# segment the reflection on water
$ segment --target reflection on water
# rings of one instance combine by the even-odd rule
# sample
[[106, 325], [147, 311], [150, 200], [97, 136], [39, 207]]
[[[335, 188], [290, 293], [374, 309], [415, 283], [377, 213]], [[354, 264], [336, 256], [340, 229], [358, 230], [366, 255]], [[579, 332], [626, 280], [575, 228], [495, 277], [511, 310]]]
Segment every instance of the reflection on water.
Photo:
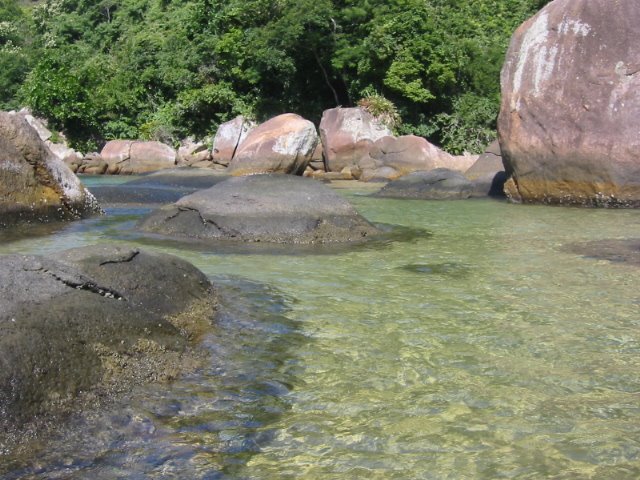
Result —
[[[169, 386], [144, 388], [112, 412], [80, 418], [33, 459], [0, 459], [8, 478], [126, 478], [491, 479], [502, 478], [607, 479], [640, 479], [640, 361], [639, 268], [625, 261], [612, 262], [574, 252], [570, 246], [577, 243], [640, 238], [637, 212], [522, 206], [490, 201], [434, 202], [374, 199], [347, 190], [343, 192], [369, 220], [430, 232], [411, 241], [393, 240], [378, 248], [356, 248], [317, 255], [193, 249], [186, 244], [151, 244], [152, 248], [182, 256], [216, 279], [224, 292], [225, 308], [205, 345], [212, 354], [211, 368]], [[114, 210], [108, 216], [69, 225], [47, 237], [14, 239], [0, 244], [0, 252], [49, 252], [81, 244], [135, 240], [126, 233], [141, 212]]]

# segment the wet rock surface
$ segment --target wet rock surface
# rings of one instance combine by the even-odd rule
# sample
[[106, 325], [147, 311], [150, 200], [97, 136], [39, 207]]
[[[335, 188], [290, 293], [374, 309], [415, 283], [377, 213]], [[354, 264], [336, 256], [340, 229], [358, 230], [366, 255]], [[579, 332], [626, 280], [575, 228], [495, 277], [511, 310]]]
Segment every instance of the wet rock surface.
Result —
[[378, 197], [435, 200], [445, 200], [466, 199], [474, 197], [487, 197], [484, 184], [477, 184], [469, 180], [461, 172], [440, 168], [424, 172], [415, 172], [400, 178], [387, 184], [378, 192], [374, 196]]
[[157, 210], [141, 221], [139, 228], [143, 231], [173, 237], [212, 241], [291, 243], [305, 244], [359, 241], [379, 233], [378, 229], [365, 220], [348, 202], [329, 188], [314, 180], [286, 175], [256, 175], [228, 179], [207, 190], [202, 190], [181, 199], [174, 204]]
[[35, 130], [22, 115], [0, 112], [0, 228], [19, 223], [38, 223], [86, 217], [100, 212], [97, 202], [63, 161], [54, 155], [40, 138]]
[[216, 297], [212, 286], [204, 274], [188, 263], [175, 257], [128, 248], [96, 246], [64, 251], [54, 256], [10, 255], [0, 257], [0, 433], [0, 451], [10, 449], [25, 439], [62, 421], [68, 413], [85, 405], [94, 405], [121, 393], [142, 382], [171, 380], [182, 372], [195, 368], [202, 360], [189, 345], [206, 331], [216, 309]]

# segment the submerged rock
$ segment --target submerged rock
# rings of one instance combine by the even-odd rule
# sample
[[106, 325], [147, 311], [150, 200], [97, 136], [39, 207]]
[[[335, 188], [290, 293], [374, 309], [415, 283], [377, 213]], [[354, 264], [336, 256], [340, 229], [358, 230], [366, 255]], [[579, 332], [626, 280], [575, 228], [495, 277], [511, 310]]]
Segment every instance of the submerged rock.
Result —
[[214, 241], [225, 240], [245, 242], [299, 243], [304, 244], [358, 241], [380, 232], [359, 214], [348, 202], [329, 188], [314, 180], [288, 175], [257, 175], [231, 178], [212, 187], [184, 197], [174, 204], [157, 210], [141, 221], [140, 228], [144, 231], [175, 237]]
[[141, 382], [170, 379], [197, 364], [197, 356], [187, 348], [190, 340], [197, 338], [206, 330], [215, 311], [216, 299], [213, 288], [204, 274], [183, 260], [168, 255], [148, 253], [134, 249], [101, 246], [69, 250], [52, 256], [10, 255], [0, 257], [0, 432], [0, 452], [39, 427], [39, 421], [47, 421], [69, 412], [83, 402], [93, 403], [112, 394], [126, 391]]
[[507, 194], [515, 201], [596, 206], [640, 206], [640, 94], [640, 76], [638, 70], [640, 63], [640, 11], [637, 0], [557, 0], [550, 3], [517, 30], [512, 38], [501, 76], [502, 101], [498, 127], [505, 167], [510, 178], [506, 185]]
[[51, 152], [22, 115], [0, 112], [0, 227], [23, 222], [47, 222], [55, 220], [66, 220], [85, 217], [100, 211], [97, 203], [68, 166]]
[[634, 239], [611, 239], [577, 243], [567, 246], [566, 250], [589, 258], [636, 266], [640, 266], [640, 239], [636, 238]]

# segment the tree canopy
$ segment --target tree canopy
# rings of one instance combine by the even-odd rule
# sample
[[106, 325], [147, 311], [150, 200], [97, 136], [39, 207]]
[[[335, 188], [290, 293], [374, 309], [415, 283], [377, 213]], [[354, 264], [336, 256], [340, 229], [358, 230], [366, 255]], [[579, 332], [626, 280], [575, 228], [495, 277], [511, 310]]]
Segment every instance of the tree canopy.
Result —
[[107, 139], [130, 137], [153, 138], [172, 143], [191, 134], [201, 138], [214, 133], [218, 124], [240, 113], [260, 120], [289, 110], [317, 122], [323, 110], [340, 105], [353, 107], [362, 97], [383, 99], [399, 113], [398, 132], [423, 135], [451, 152], [478, 151], [493, 138], [499, 103], [499, 73], [512, 31], [547, 2], [539, 0], [47, 0], [32, 7], [23, 7], [15, 0], [0, 0], [0, 101], [3, 109], [26, 105], [45, 117], [80, 147], [94, 148]]

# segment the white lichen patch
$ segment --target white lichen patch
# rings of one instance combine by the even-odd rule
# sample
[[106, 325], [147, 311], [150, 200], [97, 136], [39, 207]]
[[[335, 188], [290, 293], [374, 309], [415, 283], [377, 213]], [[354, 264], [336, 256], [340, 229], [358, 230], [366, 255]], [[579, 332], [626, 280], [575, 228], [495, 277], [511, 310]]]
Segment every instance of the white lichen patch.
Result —
[[84, 201], [85, 190], [81, 182], [71, 170], [67, 166], [64, 162], [52, 154], [49, 157], [46, 162], [47, 168], [53, 177], [60, 185], [67, 200], [80, 203]]
[[576, 36], [586, 37], [591, 31], [591, 26], [588, 24], [575, 19], [570, 19], [565, 16], [558, 29], [559, 34], [563, 35], [572, 34]]
[[340, 129], [341, 132], [349, 133], [354, 142], [365, 140], [375, 141], [386, 136], [391, 136], [392, 132], [385, 126], [375, 121], [371, 115], [358, 108], [354, 108], [344, 112], [344, 117]]
[[294, 156], [298, 154], [305, 156], [311, 155], [317, 143], [317, 135], [315, 131], [315, 127], [311, 124], [306, 128], [298, 130], [292, 131], [284, 135], [279, 136], [273, 146], [272, 150], [276, 153], [289, 156], [289, 155]]
[[243, 127], [238, 125], [237, 121], [232, 123], [224, 124], [219, 127], [217, 132], [215, 136], [214, 143], [220, 141], [236, 141], [239, 136], [239, 131]]
[[548, 14], [545, 12], [541, 12], [526, 32], [521, 43], [518, 61], [513, 78], [513, 90], [512, 108], [517, 110], [520, 105], [520, 92], [522, 88], [525, 68], [532, 68], [534, 73], [533, 78], [533, 95], [538, 95], [542, 88], [553, 72], [558, 51], [556, 46], [547, 48], [547, 44], [549, 40], [550, 32], [548, 24]]
[[517, 63], [513, 78], [513, 97], [511, 103], [511, 108], [517, 110], [520, 106], [521, 91], [526, 73], [531, 72], [531, 85], [525, 85], [530, 95], [537, 96], [541, 94], [557, 66], [558, 60], [560, 37], [571, 35], [578, 37], [586, 37], [592, 30], [590, 25], [577, 19], [569, 18], [565, 15], [556, 29], [552, 29], [549, 24], [549, 14], [543, 10], [536, 18], [524, 35], [521, 44]]
[[636, 77], [633, 72], [631, 72], [625, 62], [620, 61], [616, 63], [614, 70], [617, 78], [617, 82], [609, 82], [613, 87], [609, 98], [608, 109], [608, 114], [610, 118], [623, 111], [625, 104], [623, 100], [636, 92], [638, 84]]
[[23, 164], [9, 160], [4, 160], [6, 161], [0, 162], [0, 170], [2, 170], [14, 173], [20, 173], [26, 170], [24, 164]]

